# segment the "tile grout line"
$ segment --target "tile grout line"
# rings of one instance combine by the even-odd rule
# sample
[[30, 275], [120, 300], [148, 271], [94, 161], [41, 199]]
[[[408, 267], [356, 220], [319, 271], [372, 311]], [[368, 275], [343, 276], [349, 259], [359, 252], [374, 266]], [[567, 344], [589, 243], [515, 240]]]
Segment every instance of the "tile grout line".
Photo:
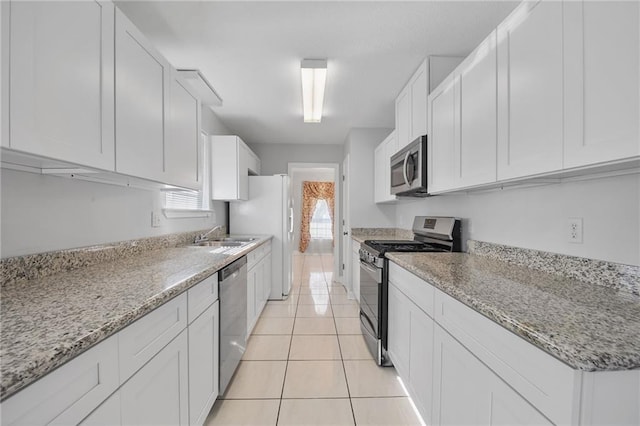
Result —
[[[342, 350], [341, 343], [338, 333], [336, 319], [335, 314], [333, 311], [333, 304], [330, 296], [330, 302], [332, 309], [332, 314], [335, 331], [336, 335], [336, 339], [338, 343], [338, 347], [340, 352], [340, 360], [342, 365], [349, 402], [354, 426], [357, 426], [350, 389], [347, 375], [346, 371], [346, 367], [344, 362], [344, 358]], [[325, 284], [326, 282], [326, 275], [325, 277]], [[324, 274], [324, 267], [323, 272]]]
[[[293, 333], [295, 328], [295, 324], [297, 317], [298, 308], [300, 300], [299, 293], [298, 293], [297, 297], [295, 313], [294, 314], [294, 320], [292, 325], [290, 337], [289, 342], [289, 347], [286, 360], [285, 371], [283, 378], [281, 393], [279, 402], [278, 411], [276, 418], [276, 426], [277, 426], [280, 418], [280, 413], [282, 408], [282, 404], [288, 368], [293, 340]], [[305, 258], [303, 256], [302, 263], [302, 270], [304, 270], [304, 262]], [[292, 296], [291, 292], [289, 296]]]

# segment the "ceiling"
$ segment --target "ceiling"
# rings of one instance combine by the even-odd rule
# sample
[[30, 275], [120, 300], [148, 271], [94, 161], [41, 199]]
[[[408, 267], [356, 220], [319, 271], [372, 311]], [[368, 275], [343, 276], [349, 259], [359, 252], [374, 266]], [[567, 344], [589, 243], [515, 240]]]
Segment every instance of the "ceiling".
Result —
[[[352, 127], [394, 127], [394, 99], [422, 60], [429, 55], [466, 56], [502, 20], [513, 10], [518, 2], [496, 1], [413, 1], [409, 2], [389, 1], [286, 1], [282, 2], [212, 1], [119, 1], [118, 6], [138, 27], [176, 68], [199, 68], [224, 100], [224, 105], [213, 110], [231, 131], [251, 143], [342, 144]], [[318, 124], [303, 123], [299, 61], [305, 58], [327, 58], [328, 73], [322, 122]]]

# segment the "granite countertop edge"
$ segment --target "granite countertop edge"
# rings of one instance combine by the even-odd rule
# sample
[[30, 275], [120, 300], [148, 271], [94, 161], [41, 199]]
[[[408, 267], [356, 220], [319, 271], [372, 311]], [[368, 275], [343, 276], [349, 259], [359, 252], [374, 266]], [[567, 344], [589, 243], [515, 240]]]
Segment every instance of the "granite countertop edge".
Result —
[[[136, 307], [115, 319], [103, 324], [90, 333], [81, 337], [70, 344], [63, 343], [44, 352], [40, 352], [37, 357], [23, 364], [20, 371], [3, 372], [0, 390], [0, 401], [4, 401], [27, 386], [115, 334], [152, 311], [181, 294], [236, 260], [246, 255], [272, 239], [272, 236], [260, 236], [258, 240], [254, 241], [243, 250], [227, 256], [196, 273], [176, 282], [168, 288], [140, 302]], [[156, 254], [167, 249], [157, 249]]]
[[[592, 353], [581, 357], [578, 353], [582, 347], [578, 342], [575, 346], [557, 344], [552, 337], [540, 332], [532, 327], [524, 324], [516, 317], [459, 289], [453, 282], [445, 282], [439, 277], [431, 272], [422, 265], [417, 265], [401, 253], [388, 253], [387, 257], [392, 261], [409, 272], [432, 285], [439, 290], [486, 317], [526, 341], [574, 369], [588, 372], [603, 371], [635, 370], [640, 368], [640, 356], [633, 359], [618, 359], [606, 353]], [[496, 260], [489, 260], [506, 265], [510, 268], [524, 268], [519, 266], [509, 264]], [[464, 256], [482, 257], [471, 254], [457, 253]]]

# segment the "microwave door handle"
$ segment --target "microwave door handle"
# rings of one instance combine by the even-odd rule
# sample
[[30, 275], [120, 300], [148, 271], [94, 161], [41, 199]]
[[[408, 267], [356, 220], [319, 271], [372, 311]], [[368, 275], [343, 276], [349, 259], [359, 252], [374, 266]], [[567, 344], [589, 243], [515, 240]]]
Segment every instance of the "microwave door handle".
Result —
[[408, 151], [405, 155], [403, 162], [403, 177], [406, 185], [408, 186], [410, 185], [409, 182], [407, 172], [408, 159], [410, 155], [410, 151]]
[[410, 185], [407, 174], [407, 167], [408, 159], [411, 153], [412, 152], [408, 151], [405, 156], [403, 163], [403, 178], [408, 188]]

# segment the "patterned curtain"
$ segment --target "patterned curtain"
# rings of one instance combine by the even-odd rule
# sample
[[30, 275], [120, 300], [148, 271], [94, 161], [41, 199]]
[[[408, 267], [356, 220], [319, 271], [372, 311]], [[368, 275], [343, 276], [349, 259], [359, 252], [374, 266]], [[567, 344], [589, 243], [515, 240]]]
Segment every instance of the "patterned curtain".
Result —
[[329, 213], [331, 221], [332, 236], [334, 229], [334, 208], [335, 202], [334, 193], [334, 182], [324, 182], [304, 181], [302, 191], [302, 201], [301, 224], [299, 251], [304, 254], [308, 246], [311, 238], [310, 229], [310, 224], [316, 205], [319, 200], [325, 200], [329, 208]]

